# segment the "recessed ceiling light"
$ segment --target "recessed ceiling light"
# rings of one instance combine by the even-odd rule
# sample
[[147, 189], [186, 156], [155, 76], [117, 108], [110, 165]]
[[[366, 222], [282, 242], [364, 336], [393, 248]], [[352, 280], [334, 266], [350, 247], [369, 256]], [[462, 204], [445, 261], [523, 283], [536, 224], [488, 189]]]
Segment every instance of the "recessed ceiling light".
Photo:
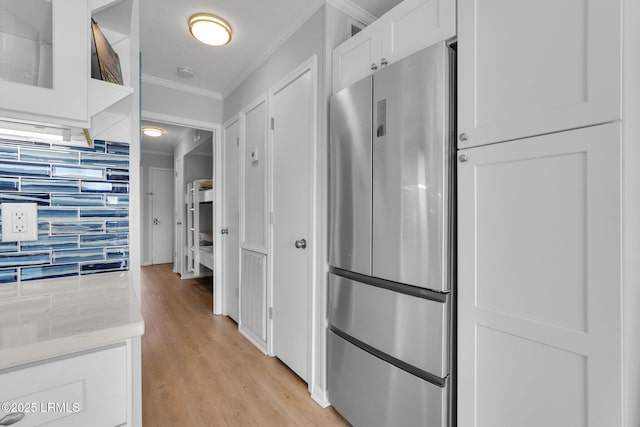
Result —
[[204, 13], [199, 13], [190, 17], [189, 22], [189, 30], [192, 36], [203, 43], [214, 46], [220, 46], [228, 44], [231, 40], [232, 32], [230, 25], [223, 19], [215, 15]]
[[154, 127], [143, 127], [142, 130], [143, 134], [150, 137], [158, 137], [163, 135], [164, 134], [164, 130], [160, 128]]

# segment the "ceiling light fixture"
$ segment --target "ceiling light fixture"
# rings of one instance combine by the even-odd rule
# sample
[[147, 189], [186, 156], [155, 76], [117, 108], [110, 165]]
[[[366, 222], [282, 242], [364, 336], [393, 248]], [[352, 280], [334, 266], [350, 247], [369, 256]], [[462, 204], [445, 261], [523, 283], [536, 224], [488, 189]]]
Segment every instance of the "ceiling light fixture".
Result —
[[220, 46], [228, 44], [230, 42], [232, 35], [232, 31], [230, 25], [223, 19], [215, 15], [204, 13], [199, 13], [189, 17], [189, 31], [194, 38], [205, 44], [213, 46]]
[[143, 134], [150, 137], [159, 137], [163, 135], [164, 134], [164, 130], [160, 128], [154, 127], [143, 127], [142, 130]]

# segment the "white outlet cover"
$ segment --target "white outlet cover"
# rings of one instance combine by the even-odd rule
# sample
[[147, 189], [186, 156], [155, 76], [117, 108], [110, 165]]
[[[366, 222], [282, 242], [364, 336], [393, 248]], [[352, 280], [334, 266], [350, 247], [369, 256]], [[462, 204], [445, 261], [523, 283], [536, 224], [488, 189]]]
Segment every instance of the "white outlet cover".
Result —
[[[2, 242], [31, 241], [38, 239], [37, 210], [37, 203], [1, 203], [0, 207], [2, 214]], [[17, 233], [12, 231], [12, 216], [14, 212], [21, 212], [25, 214], [26, 218], [26, 228], [25, 232]]]

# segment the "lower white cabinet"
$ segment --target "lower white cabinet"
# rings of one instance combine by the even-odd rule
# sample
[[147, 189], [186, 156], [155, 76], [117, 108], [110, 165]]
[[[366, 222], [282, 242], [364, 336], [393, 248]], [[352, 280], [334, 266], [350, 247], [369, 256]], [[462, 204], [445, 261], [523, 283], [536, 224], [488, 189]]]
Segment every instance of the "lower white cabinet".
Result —
[[0, 423], [3, 418], [6, 426], [10, 417], [21, 419], [13, 424], [17, 427], [25, 427], [45, 425], [51, 427], [72, 427], [76, 426], [111, 427], [131, 424], [131, 385], [130, 356], [126, 343], [96, 350], [0, 371]]
[[620, 123], [614, 123], [458, 151], [458, 419], [460, 427], [518, 427], [622, 426], [622, 289], [620, 272], [621, 144]]

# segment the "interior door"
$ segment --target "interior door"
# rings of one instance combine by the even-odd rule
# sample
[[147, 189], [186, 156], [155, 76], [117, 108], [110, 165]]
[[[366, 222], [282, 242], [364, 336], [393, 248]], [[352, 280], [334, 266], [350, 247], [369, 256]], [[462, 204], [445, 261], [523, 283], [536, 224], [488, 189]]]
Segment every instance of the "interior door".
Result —
[[239, 201], [239, 120], [225, 128], [223, 152], [223, 225], [222, 246], [223, 268], [222, 272], [225, 300], [225, 312], [238, 323], [239, 284], [239, 212], [240, 208]]
[[313, 169], [312, 154], [314, 123], [314, 97], [312, 69], [308, 68], [304, 72], [298, 74], [273, 93], [270, 100], [271, 111], [274, 122], [272, 134], [272, 153], [273, 157], [272, 180], [272, 205], [274, 214], [272, 232], [272, 282], [273, 325], [272, 345], [273, 353], [307, 382], [309, 378], [309, 297], [311, 286], [311, 260], [313, 243], [311, 234], [312, 184]]
[[173, 170], [167, 169], [151, 168], [151, 189], [152, 207], [151, 211], [152, 219], [152, 264], [157, 264], [170, 263], [173, 259], [173, 213], [174, 207], [172, 194], [174, 185], [173, 176]]

